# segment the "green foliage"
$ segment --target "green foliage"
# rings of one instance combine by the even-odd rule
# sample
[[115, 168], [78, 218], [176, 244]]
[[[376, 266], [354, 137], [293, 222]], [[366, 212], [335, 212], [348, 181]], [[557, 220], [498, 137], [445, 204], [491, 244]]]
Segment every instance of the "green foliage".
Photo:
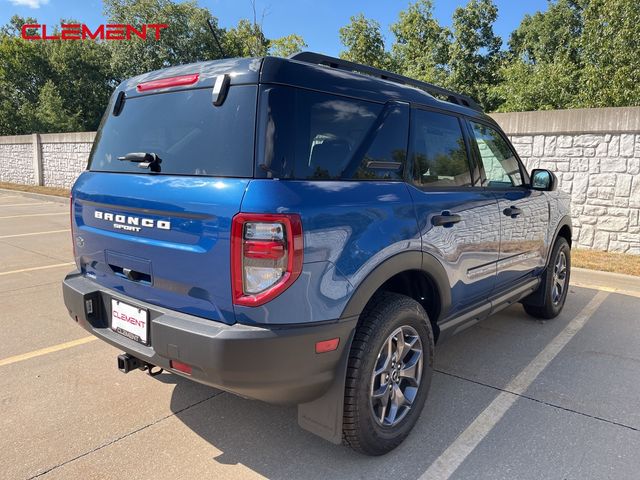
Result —
[[[547, 10], [526, 16], [511, 34], [506, 51], [501, 50], [501, 40], [492, 31], [498, 12], [493, 0], [470, 0], [466, 5], [455, 10], [451, 28], [444, 27], [434, 18], [432, 0], [414, 0], [390, 27], [394, 40], [387, 48], [380, 23], [361, 14], [352, 17], [349, 24], [341, 28], [339, 34], [345, 49], [340, 56], [345, 59], [394, 71], [418, 79], [442, 85], [472, 96], [487, 110], [507, 111], [609, 106], [640, 105], [640, 3], [636, 0], [550, 0]], [[223, 29], [208, 9], [200, 7], [195, 0], [180, 2], [173, 0], [103, 0], [105, 14], [109, 23], [143, 24], [156, 23], [168, 24], [159, 41], [154, 38], [115, 42], [93, 41], [25, 41], [20, 38], [21, 27], [26, 23], [36, 23], [36, 19], [14, 16], [0, 31], [0, 135], [96, 129], [113, 87], [124, 78], [168, 66], [223, 57], [207, 24], [207, 19], [212, 23], [226, 56], [260, 56], [268, 54], [286, 57], [306, 47], [303, 37], [293, 34], [276, 39], [267, 39], [253, 9], [253, 20], [242, 19], [233, 28]]]
[[392, 55], [399, 71], [405, 75], [420, 80], [440, 84], [444, 83], [448, 72], [450, 38], [451, 34], [447, 29], [440, 26], [433, 16], [433, 6], [431, 0], [419, 0], [400, 13], [397, 22], [391, 26], [391, 30], [395, 36], [396, 40], [392, 47]]
[[17, 37], [23, 24], [34, 20], [14, 17], [0, 35], [0, 134], [18, 134], [35, 132], [68, 131], [76, 129], [95, 129], [103, 112], [111, 91], [115, 85], [109, 66], [109, 54], [104, 44], [92, 41], [57, 42], [28, 42]]
[[269, 50], [270, 55], [281, 57], [288, 57], [301, 51], [308, 46], [300, 35], [295, 34], [291, 34], [286, 36], [276, 39], [270, 41]]
[[381, 32], [380, 24], [374, 20], [366, 19], [363, 14], [351, 17], [350, 24], [339, 29], [340, 40], [347, 49], [339, 55], [343, 59], [368, 65], [378, 68], [386, 68], [389, 63], [389, 58], [384, 46], [384, 39]]
[[556, 3], [550, 4], [546, 12], [525, 16], [520, 25], [511, 35], [507, 57], [498, 72], [501, 81], [492, 88], [493, 93], [502, 100], [499, 110], [506, 111], [557, 109], [579, 107], [580, 80], [582, 61], [579, 43], [583, 28], [582, 17], [582, 9], [578, 3], [572, 0], [560, 0]]
[[640, 57], [637, 53], [640, 49], [640, 3], [634, 0], [559, 0], [550, 4], [546, 12], [525, 17], [519, 27], [512, 33], [509, 45], [509, 58], [500, 70], [501, 82], [492, 89], [503, 101], [500, 110], [505, 111], [640, 105]]
[[[144, 40], [137, 38], [127, 41], [106, 42], [111, 54], [111, 67], [117, 78], [122, 79], [137, 75], [142, 73], [175, 65], [219, 58], [221, 54], [207, 24], [207, 20], [211, 21], [219, 37], [223, 37], [223, 32], [217, 25], [217, 20], [208, 9], [199, 7], [195, 1], [190, 1], [178, 3], [171, 0], [103, 0], [105, 14], [109, 23], [138, 25], [145, 24], [167, 24], [170, 28], [162, 29], [159, 41], [150, 35]], [[241, 52], [234, 48], [233, 53]]]
[[390, 27], [395, 39], [390, 51], [385, 50], [384, 40], [378, 23], [374, 20], [367, 19], [361, 14], [351, 18], [351, 22], [340, 30], [340, 39], [347, 49], [341, 54], [342, 58], [378, 67], [391, 69], [409, 77], [449, 87], [473, 97], [487, 110], [492, 110], [497, 106], [499, 98], [491, 88], [497, 81], [501, 54], [500, 50], [502, 41], [493, 31], [493, 24], [497, 17], [497, 9], [492, 0], [470, 0], [466, 6], [455, 10], [453, 17], [453, 31], [440, 25], [433, 15], [433, 5], [431, 0], [418, 0], [399, 13], [398, 20]]
[[640, 3], [636, 0], [584, 0], [585, 6], [583, 14], [583, 32], [580, 38], [580, 45], [584, 68], [581, 73], [581, 86], [579, 94], [579, 106], [591, 107], [640, 105]]
[[47, 131], [69, 132], [79, 130], [81, 126], [78, 113], [74, 114], [70, 112], [65, 100], [52, 80], [48, 80], [39, 92], [37, 109], [35, 115], [40, 130]]
[[493, 24], [497, 18], [498, 11], [492, 0], [470, 0], [468, 4], [455, 10], [453, 16], [453, 40], [449, 49], [450, 55], [449, 65], [451, 74], [447, 83], [453, 89], [470, 96], [480, 103], [487, 110], [492, 111], [497, 105], [497, 100], [490, 90], [490, 86], [496, 83], [502, 40], [493, 33]]
[[579, 89], [575, 65], [565, 60], [558, 60], [553, 62], [546, 62], [538, 65], [534, 65], [520, 61], [515, 61], [505, 64], [500, 71], [501, 81], [490, 90], [501, 102], [498, 111], [523, 111], [561, 109], [577, 107], [576, 98], [576, 93]]
[[391, 27], [395, 40], [387, 51], [384, 46], [383, 35], [377, 22], [361, 15], [352, 18], [350, 24], [340, 30], [340, 37], [346, 49], [341, 56], [347, 59], [394, 70], [410, 77], [442, 85], [473, 97], [488, 111], [507, 111], [631, 105], [640, 105], [640, 3], [636, 0], [550, 0], [547, 11], [525, 16], [519, 26], [511, 33], [508, 51], [501, 50], [501, 39], [492, 31], [498, 12], [493, 0], [470, 0], [466, 5], [455, 10], [451, 29], [441, 26], [434, 17], [431, 0], [417, 0], [399, 13], [398, 19]]
[[224, 45], [225, 53], [231, 57], [254, 57], [263, 56], [267, 54], [269, 46], [269, 41], [264, 35], [260, 26], [245, 19], [241, 19], [238, 23], [236, 27], [229, 29], [224, 36]]
[[113, 90], [122, 79], [168, 66], [220, 58], [222, 54], [207, 24], [207, 19], [211, 22], [227, 56], [260, 56], [268, 53], [285, 56], [292, 54], [306, 46], [302, 37], [294, 34], [273, 40], [267, 39], [256, 19], [252, 21], [240, 20], [236, 27], [226, 30], [218, 26], [218, 22], [208, 9], [199, 7], [195, 1], [177, 2], [170, 0], [103, 0], [105, 13], [109, 23], [130, 24], [137, 26], [144, 24], [168, 24], [169, 28], [161, 30], [160, 40], [154, 39], [153, 30], [149, 30], [147, 41], [135, 37], [129, 41], [108, 42], [91, 40], [75, 41], [26, 41], [20, 38], [21, 28], [25, 23], [38, 23], [34, 18], [12, 17], [7, 25], [0, 28], [0, 135], [57, 132], [96, 129]]

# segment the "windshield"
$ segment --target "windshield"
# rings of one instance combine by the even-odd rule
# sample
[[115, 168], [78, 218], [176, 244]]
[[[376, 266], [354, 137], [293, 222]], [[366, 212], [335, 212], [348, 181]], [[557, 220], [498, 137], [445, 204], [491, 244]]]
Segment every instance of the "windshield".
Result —
[[[109, 109], [98, 132], [89, 161], [89, 169], [94, 171], [171, 174], [234, 177], [251, 177], [253, 173], [254, 134], [257, 93], [257, 85], [241, 85], [230, 87], [227, 98], [221, 106], [214, 106], [212, 102], [212, 89], [208, 88], [147, 95], [127, 99], [118, 116]], [[151, 168], [145, 167], [142, 162], [119, 160], [120, 156], [132, 158], [131, 153], [143, 153], [154, 154], [161, 160]]]

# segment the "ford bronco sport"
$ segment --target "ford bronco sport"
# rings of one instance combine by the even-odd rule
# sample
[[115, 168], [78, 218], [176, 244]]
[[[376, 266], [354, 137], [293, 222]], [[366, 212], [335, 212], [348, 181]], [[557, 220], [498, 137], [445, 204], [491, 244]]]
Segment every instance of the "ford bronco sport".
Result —
[[555, 174], [538, 168], [529, 175], [503, 131], [472, 99], [436, 86], [347, 61], [307, 52], [289, 58], [227, 59], [168, 68], [125, 80], [114, 92], [95, 139], [88, 166], [72, 188], [71, 219], [76, 270], [64, 279], [64, 300], [72, 318], [89, 332], [125, 352], [117, 358], [121, 371], [162, 369], [242, 396], [278, 404], [297, 404], [299, 425], [335, 443], [344, 442], [360, 452], [376, 456], [392, 450], [408, 435], [421, 413], [431, 382], [435, 343], [518, 301], [534, 317], [553, 318], [562, 310], [568, 291], [571, 235], [568, 196], [556, 190]]

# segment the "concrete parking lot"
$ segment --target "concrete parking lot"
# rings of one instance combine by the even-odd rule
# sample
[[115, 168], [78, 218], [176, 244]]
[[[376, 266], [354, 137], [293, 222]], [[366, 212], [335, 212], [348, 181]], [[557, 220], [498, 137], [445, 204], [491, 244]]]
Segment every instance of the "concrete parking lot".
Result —
[[401, 447], [384, 457], [368, 458], [315, 437], [297, 427], [295, 408], [282, 408], [239, 398], [165, 373], [155, 379], [139, 371], [124, 375], [116, 369], [117, 350], [89, 336], [70, 319], [62, 302], [60, 281], [72, 268], [68, 202], [0, 190], [0, 478], [93, 479], [301, 478], [490, 479], [638, 479], [640, 467], [640, 287], [638, 279], [576, 271], [565, 309], [559, 318], [544, 323], [527, 316], [518, 304], [465, 331], [436, 348], [436, 370], [429, 399], [417, 427]]

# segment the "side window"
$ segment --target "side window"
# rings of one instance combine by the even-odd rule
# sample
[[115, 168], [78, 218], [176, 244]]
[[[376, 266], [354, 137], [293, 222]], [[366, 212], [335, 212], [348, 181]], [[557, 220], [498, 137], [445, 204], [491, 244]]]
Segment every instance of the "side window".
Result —
[[256, 177], [319, 180], [359, 179], [364, 180], [402, 180], [409, 124], [408, 106], [400, 104], [382, 104], [318, 92], [282, 86], [269, 86], [262, 90], [261, 97]]
[[513, 152], [508, 144], [494, 128], [475, 122], [470, 122], [473, 134], [484, 168], [486, 179], [483, 179], [482, 186], [487, 187], [504, 187], [521, 186], [524, 184], [518, 161], [515, 157]]
[[418, 186], [466, 186], [471, 186], [471, 176], [466, 147], [460, 122], [456, 116], [421, 110], [412, 110], [411, 137], [411, 160], [413, 164], [413, 181]]
[[343, 173], [343, 178], [368, 179], [402, 179], [403, 169], [405, 163], [407, 136], [409, 127], [408, 106], [388, 105], [381, 116], [380, 123], [372, 128], [368, 137], [363, 143], [361, 150], [366, 150], [362, 156], [357, 153], [356, 158], [361, 158], [360, 163], [354, 162], [355, 171], [351, 172], [349, 168]]

